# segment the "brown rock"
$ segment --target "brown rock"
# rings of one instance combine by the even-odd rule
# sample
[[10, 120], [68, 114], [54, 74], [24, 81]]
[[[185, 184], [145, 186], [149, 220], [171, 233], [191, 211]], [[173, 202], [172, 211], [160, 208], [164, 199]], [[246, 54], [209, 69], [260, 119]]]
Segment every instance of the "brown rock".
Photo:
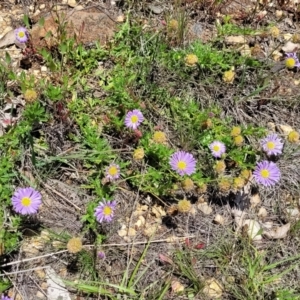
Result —
[[254, 9], [255, 5], [251, 0], [242, 0], [238, 1], [232, 1], [228, 3], [228, 2], [222, 4], [220, 9], [220, 13], [224, 15], [229, 15], [235, 19], [236, 18], [240, 19], [242, 18], [246, 18], [246, 17], [251, 11], [251, 9]]
[[33, 44], [37, 49], [46, 46], [50, 47], [56, 45], [60, 42], [58, 28], [65, 24], [66, 33], [68, 37], [75, 37], [77, 42], [86, 44], [98, 41], [103, 46], [107, 41], [111, 39], [115, 30], [115, 22], [104, 13], [97, 12], [75, 11], [69, 13], [65, 11], [54, 14], [54, 13], [45, 17], [43, 26], [39, 25], [38, 23], [34, 25], [31, 31], [31, 35]]

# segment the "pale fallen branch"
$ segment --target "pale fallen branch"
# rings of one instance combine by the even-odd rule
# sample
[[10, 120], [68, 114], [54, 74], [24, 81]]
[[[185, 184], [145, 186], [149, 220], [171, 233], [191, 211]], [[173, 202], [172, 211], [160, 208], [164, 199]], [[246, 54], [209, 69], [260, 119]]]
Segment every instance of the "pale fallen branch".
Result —
[[[149, 244], [156, 243], [160, 243], [165, 242], [170, 243], [170, 241], [174, 242], [179, 241], [183, 241], [187, 238], [194, 238], [197, 236], [191, 235], [193, 236], [175, 237], [171, 237], [164, 239], [154, 240], [150, 241], [148, 240], [136, 242], [127, 243], [123, 243], [105, 244], [101, 245], [101, 247], [110, 247], [108, 246], [114, 247], [119, 246], [123, 247], [126, 246], [130, 246], [141, 245], [151, 243]], [[96, 246], [94, 245], [86, 245], [82, 247], [92, 248]]]
[[38, 259], [47, 257], [52, 256], [63, 253], [68, 252], [68, 250], [62, 250], [57, 252], [56, 252], [43, 255], [35, 257], [23, 259], [16, 261], [1, 265], [0, 268], [3, 268], [4, 267], [13, 265], [25, 262], [36, 260]]
[[[173, 236], [165, 239], [153, 240], [151, 241], [147, 240], [138, 242], [128, 243], [124, 243], [104, 244], [100, 246], [103, 247], [107, 247], [112, 246], [110, 247], [124, 246], [128, 246], [141, 245], [150, 243], [152, 243], [150, 244], [157, 243], [168, 242], [166, 243], [181, 241], [181, 242], [185, 241], [185, 239], [189, 238], [193, 238], [197, 237], [194, 235], [190, 235], [192, 236], [177, 237]], [[67, 250], [62, 250], [60, 251], [51, 253], [43, 255], [30, 258], [23, 259], [5, 264], [0, 265], [0, 269], [1, 268], [18, 264], [43, 258], [53, 256], [67, 252], [69, 251]], [[84, 248], [93, 248], [96, 246], [94, 245], [83, 245]]]
[[0, 277], [9, 276], [7, 275], [12, 275], [16, 274], [29, 272], [37, 270], [45, 269], [49, 267], [47, 266], [42, 266], [44, 267], [29, 268], [31, 269], [20, 270], [12, 272], [5, 272], [5, 274], [0, 274]]

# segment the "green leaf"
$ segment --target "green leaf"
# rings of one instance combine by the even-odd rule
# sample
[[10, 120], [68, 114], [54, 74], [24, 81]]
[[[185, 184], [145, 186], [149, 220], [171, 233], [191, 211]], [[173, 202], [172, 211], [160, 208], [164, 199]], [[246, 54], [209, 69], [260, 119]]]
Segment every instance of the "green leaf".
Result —
[[38, 25], [41, 27], [43, 27], [45, 22], [45, 20], [43, 16], [38, 22]]
[[28, 15], [24, 15], [23, 17], [23, 21], [27, 28], [30, 28], [29, 18]]
[[11, 58], [8, 52], [5, 52], [5, 62], [8, 64], [12, 63], [11, 62]]

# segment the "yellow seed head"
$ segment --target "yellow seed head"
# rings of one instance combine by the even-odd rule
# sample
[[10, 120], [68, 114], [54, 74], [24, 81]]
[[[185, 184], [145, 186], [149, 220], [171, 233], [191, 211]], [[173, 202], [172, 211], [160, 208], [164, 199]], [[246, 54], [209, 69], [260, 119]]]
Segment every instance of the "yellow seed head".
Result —
[[240, 177], [246, 180], [249, 180], [252, 174], [251, 170], [248, 170], [246, 169], [241, 171]]
[[168, 27], [171, 31], [177, 31], [179, 24], [177, 20], [173, 19], [172, 18], [169, 22]]
[[259, 44], [255, 44], [254, 47], [251, 48], [251, 55], [255, 57], [260, 56], [263, 52], [260, 45]]
[[25, 91], [24, 96], [25, 100], [30, 103], [36, 100], [37, 99], [37, 95], [36, 91], [29, 89]]
[[164, 132], [160, 131], [155, 131], [153, 137], [154, 142], [162, 144], [166, 143], [166, 136]]
[[215, 165], [215, 170], [218, 174], [222, 174], [225, 170], [226, 169], [226, 165], [224, 161], [220, 160], [222, 161], [218, 161]]
[[213, 124], [212, 120], [210, 119], [208, 119], [202, 123], [202, 127], [203, 129], [212, 128]]
[[274, 38], [277, 38], [279, 36], [280, 32], [281, 31], [277, 28], [279, 27], [274, 26], [272, 27], [271, 27], [269, 31], [270, 35]]
[[189, 54], [185, 57], [185, 61], [186, 65], [191, 67], [195, 66], [198, 62], [198, 57], [194, 54]]
[[230, 134], [233, 138], [234, 137], [239, 136], [241, 133], [241, 127], [237, 126], [233, 126]]
[[288, 135], [288, 141], [292, 143], [296, 143], [299, 142], [299, 133], [296, 131], [291, 131]]
[[237, 135], [239, 136], [234, 137], [234, 144], [237, 146], [241, 146], [243, 144], [244, 140], [244, 139], [241, 135]]
[[292, 42], [295, 43], [299, 43], [300, 41], [300, 34], [297, 34], [297, 33], [293, 35], [292, 38]]
[[225, 71], [223, 75], [223, 81], [227, 83], [231, 83], [229, 84], [233, 83], [235, 76], [235, 72], [232, 70], [228, 70], [230, 71]]
[[231, 187], [231, 182], [229, 178], [222, 178], [220, 182], [219, 181], [218, 186], [220, 191], [225, 193], [229, 191]]
[[241, 177], [236, 177], [235, 179], [234, 177], [233, 183], [233, 187], [236, 189], [240, 189], [245, 186], [245, 179]]
[[194, 183], [190, 178], [186, 178], [182, 183], [182, 187], [186, 192], [190, 192], [190, 191], [194, 190], [194, 187], [195, 189]]
[[71, 253], [77, 253], [81, 251], [82, 249], [82, 243], [80, 238], [76, 238], [75, 237], [71, 238], [68, 242], [67, 246], [67, 250]]
[[137, 160], [142, 160], [144, 158], [145, 152], [144, 154], [144, 150], [143, 148], [139, 148], [135, 150], [133, 154], [133, 156], [134, 160], [139, 161]]
[[180, 200], [178, 203], [177, 208], [178, 206], [178, 211], [184, 213], [186, 213], [190, 211], [192, 207], [192, 206], [191, 202], [186, 199], [182, 199], [184, 200]]
[[207, 189], [207, 185], [204, 183], [198, 183], [197, 186], [198, 186], [197, 191], [200, 195], [201, 194], [206, 193]]
[[287, 58], [285, 61], [285, 64], [288, 69], [293, 69], [295, 66], [296, 62], [294, 58], [290, 57], [291, 58]]

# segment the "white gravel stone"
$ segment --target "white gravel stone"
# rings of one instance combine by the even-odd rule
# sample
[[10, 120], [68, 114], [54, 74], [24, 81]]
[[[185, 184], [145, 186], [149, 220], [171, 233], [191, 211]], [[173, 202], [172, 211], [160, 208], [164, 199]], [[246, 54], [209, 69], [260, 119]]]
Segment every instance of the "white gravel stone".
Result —
[[80, 11], [78, 10], [82, 10], [85, 8], [81, 5], [77, 5], [79, 6], [75, 6], [74, 9]]
[[38, 16], [41, 12], [38, 8], [34, 13], [33, 16]]
[[36, 297], [39, 299], [46, 299], [46, 298], [42, 292], [38, 291], [36, 294]]
[[74, 7], [78, 5], [77, 4], [76, 0], [68, 0], [67, 3], [70, 7]]

